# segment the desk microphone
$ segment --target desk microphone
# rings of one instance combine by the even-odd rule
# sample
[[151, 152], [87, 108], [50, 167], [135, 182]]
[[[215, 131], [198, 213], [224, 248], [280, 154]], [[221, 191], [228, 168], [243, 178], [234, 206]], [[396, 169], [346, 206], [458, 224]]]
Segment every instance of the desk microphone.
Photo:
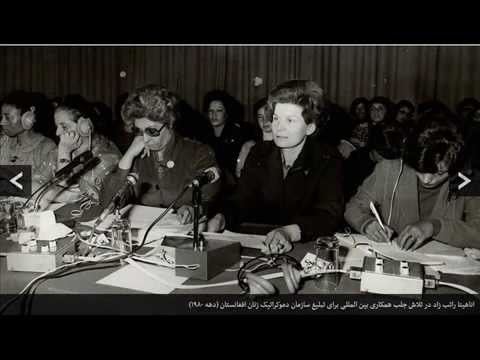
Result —
[[126, 178], [124, 183], [112, 198], [107, 206], [103, 211], [97, 220], [100, 223], [110, 214], [114, 211], [115, 208], [124, 196], [130, 187], [135, 185], [139, 179], [139, 175], [135, 173], [129, 173]]
[[92, 152], [87, 150], [73, 159], [72, 160], [71, 162], [55, 173], [55, 178], [58, 179], [73, 172], [75, 168], [79, 165], [85, 165], [93, 156]]
[[72, 169], [72, 170], [69, 174], [69, 178], [73, 178], [93, 168], [98, 165], [101, 161], [99, 157], [94, 157], [89, 159], [85, 162], [80, 163]]
[[189, 186], [191, 187], [193, 186], [200, 187], [207, 184], [213, 183], [219, 180], [220, 176], [220, 170], [216, 167], [212, 167], [205, 169], [202, 173], [195, 177]]

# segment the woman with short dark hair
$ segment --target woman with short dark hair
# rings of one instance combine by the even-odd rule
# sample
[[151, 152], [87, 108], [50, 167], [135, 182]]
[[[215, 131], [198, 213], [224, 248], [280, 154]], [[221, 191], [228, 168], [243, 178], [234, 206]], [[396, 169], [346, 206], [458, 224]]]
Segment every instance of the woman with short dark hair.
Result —
[[367, 111], [369, 105], [369, 101], [364, 97], [358, 97], [353, 100], [350, 107], [350, 116], [353, 121], [353, 127], [349, 141], [358, 148], [362, 148], [366, 146], [368, 141], [369, 129], [369, 117]]
[[41, 118], [40, 106], [36, 100], [35, 94], [29, 92], [18, 90], [10, 93], [3, 99], [3, 103], [1, 107], [1, 117], [0, 126], [3, 130], [0, 134], [0, 165], [28, 165], [32, 166], [32, 190], [34, 191], [53, 177], [55, 172], [55, 162], [50, 159], [49, 154], [56, 151], [56, 145], [53, 140], [41, 134], [37, 129], [42, 126], [41, 122], [49, 119]]
[[389, 98], [382, 96], [376, 96], [370, 100], [368, 111], [369, 116], [372, 124], [374, 126], [382, 122], [392, 120], [393, 107], [393, 103]]
[[253, 132], [251, 127], [243, 121], [243, 105], [232, 96], [223, 90], [214, 90], [207, 93], [204, 98], [203, 110], [209, 120], [211, 133], [208, 143], [214, 150], [218, 163], [224, 174], [226, 188], [224, 189], [227, 193], [235, 187], [236, 183], [235, 175], [237, 160], [243, 144], [247, 141], [253, 139]]
[[270, 143], [273, 141], [271, 113], [268, 108], [267, 98], [262, 98], [253, 105], [253, 116], [257, 121], [255, 135], [255, 139], [246, 141], [242, 146], [241, 150], [237, 159], [236, 172], [235, 174], [237, 178], [239, 178], [251, 149], [257, 142], [266, 142]]
[[401, 156], [407, 131], [405, 128], [396, 122], [383, 123], [373, 128], [369, 137], [367, 146], [352, 152], [351, 156], [345, 161], [345, 186], [344, 188], [346, 200], [349, 200], [356, 192], [358, 188], [367, 177], [374, 171], [376, 164], [385, 159], [392, 160], [401, 158]]
[[400, 123], [403, 124], [408, 127], [413, 127], [413, 123], [415, 116], [415, 107], [411, 101], [404, 99], [398, 102], [395, 106], [395, 120]]
[[235, 193], [226, 201], [221, 212], [209, 221], [208, 231], [221, 231], [224, 227], [235, 230], [243, 223], [269, 224], [272, 230], [267, 233], [264, 251], [268, 253], [284, 253], [291, 250], [295, 242], [313, 240], [316, 236], [333, 235], [341, 222], [344, 206], [342, 188], [342, 158], [336, 149], [311, 137], [321, 125], [321, 115], [324, 105], [323, 90], [313, 81], [293, 80], [281, 84], [270, 92], [268, 103], [272, 116], [273, 144], [259, 143], [252, 149]]
[[[468, 196], [458, 196], [454, 178], [463, 163], [462, 156], [464, 146], [462, 137], [454, 122], [449, 119], [432, 115], [428, 115], [421, 119], [407, 139], [402, 160], [384, 160], [377, 165], [372, 175], [368, 177], [346, 207], [345, 218], [352, 227], [375, 241], [385, 241], [392, 240], [404, 249], [415, 250], [432, 239], [454, 246], [463, 248], [467, 247], [480, 248], [480, 198]], [[384, 231], [370, 211], [370, 201], [375, 204], [385, 224]]]

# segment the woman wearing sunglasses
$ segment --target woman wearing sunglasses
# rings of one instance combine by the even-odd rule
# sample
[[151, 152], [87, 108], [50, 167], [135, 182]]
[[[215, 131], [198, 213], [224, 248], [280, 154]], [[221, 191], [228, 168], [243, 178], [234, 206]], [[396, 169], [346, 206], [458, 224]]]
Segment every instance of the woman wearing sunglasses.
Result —
[[[122, 118], [125, 122], [134, 124], [135, 137], [119, 163], [117, 171], [110, 177], [108, 189], [103, 195], [101, 203], [107, 203], [115, 192], [125, 183], [127, 175], [132, 172], [138, 174], [139, 180], [124, 200], [125, 204], [130, 201], [150, 206], [167, 207], [195, 177], [208, 168], [217, 167], [214, 153], [207, 145], [182, 137], [175, 132], [174, 127], [176, 119], [176, 106], [179, 100], [176, 95], [158, 85], [148, 85], [138, 89], [129, 96], [122, 107], [121, 114]], [[182, 224], [193, 222], [192, 193], [190, 189], [178, 200], [176, 208]], [[202, 191], [203, 209], [204, 212], [219, 190], [219, 181], [203, 186]]]

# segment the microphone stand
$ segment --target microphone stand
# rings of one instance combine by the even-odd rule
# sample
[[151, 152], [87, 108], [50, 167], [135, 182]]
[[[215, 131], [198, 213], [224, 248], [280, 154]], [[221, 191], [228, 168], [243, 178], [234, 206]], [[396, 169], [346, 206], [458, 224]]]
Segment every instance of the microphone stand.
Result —
[[201, 188], [198, 183], [194, 182], [193, 186], [192, 199], [194, 214], [193, 233], [194, 237], [193, 242], [193, 247], [194, 251], [204, 251], [204, 240], [203, 235], [199, 234], [199, 229], [200, 211], [202, 194], [201, 193]]
[[[77, 173], [70, 174], [66, 173], [61, 175], [53, 178], [52, 180], [47, 183], [45, 187], [42, 186], [43, 188], [42, 192], [36, 197], [34, 204], [34, 211], [37, 211], [39, 205], [41, 200], [46, 193], [52, 185], [58, 185], [61, 181], [66, 180], [68, 184], [72, 179], [80, 175], [81, 172]], [[95, 157], [85, 162], [85, 167], [82, 171], [86, 171], [92, 168], [100, 163], [100, 159]], [[37, 193], [38, 191], [40, 189], [37, 189]], [[25, 205], [29, 202], [27, 201]]]
[[133, 251], [137, 251], [141, 249], [144, 245], [146, 241], [147, 237], [149, 233], [156, 224], [170, 211], [190, 187], [191, 186], [187, 185], [170, 204], [150, 225], [147, 229], [140, 244]]
[[[57, 181], [55, 180], [57, 179], [53, 178], [39, 187], [36, 191], [34, 191], [24, 203], [22, 206], [22, 209], [25, 209], [28, 204], [33, 197], [38, 193], [45, 189], [46, 188], [48, 188]], [[34, 206], [35, 208], [35, 205]]]

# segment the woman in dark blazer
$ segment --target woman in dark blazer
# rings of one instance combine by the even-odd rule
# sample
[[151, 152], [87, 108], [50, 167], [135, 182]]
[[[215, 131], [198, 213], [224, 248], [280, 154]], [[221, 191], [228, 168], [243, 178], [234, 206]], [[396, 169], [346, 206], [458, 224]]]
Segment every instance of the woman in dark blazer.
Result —
[[274, 229], [266, 234], [265, 253], [283, 253], [291, 250], [294, 242], [311, 240], [316, 236], [333, 234], [341, 222], [344, 205], [342, 189], [342, 159], [337, 150], [310, 137], [316, 132], [323, 107], [323, 91], [314, 81], [292, 80], [277, 86], [270, 94], [268, 102], [273, 115], [272, 122], [274, 147], [260, 143], [253, 148], [248, 158], [236, 191], [225, 203], [222, 211], [210, 220], [208, 226], [209, 231], [220, 231], [226, 227], [234, 230], [243, 222], [271, 224]]

